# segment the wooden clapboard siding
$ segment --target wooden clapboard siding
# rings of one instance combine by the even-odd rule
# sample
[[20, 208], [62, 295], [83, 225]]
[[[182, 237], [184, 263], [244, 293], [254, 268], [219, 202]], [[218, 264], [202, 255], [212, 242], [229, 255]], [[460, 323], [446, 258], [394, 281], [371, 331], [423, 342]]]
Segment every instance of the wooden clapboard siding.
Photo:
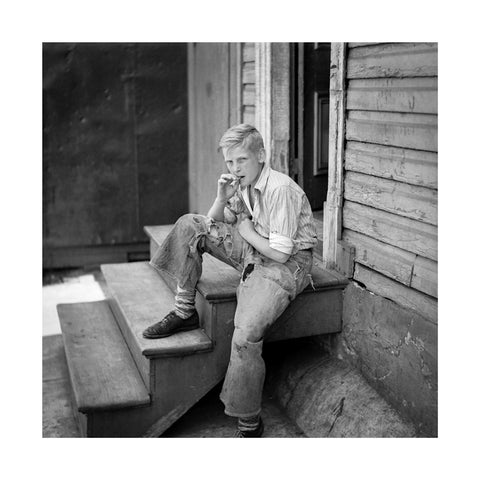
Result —
[[416, 255], [415, 253], [409, 252], [379, 241], [360, 233], [345, 228], [343, 235], [343, 239], [355, 247], [355, 258], [356, 262], [360, 263], [406, 285], [409, 285], [412, 273], [413, 265]]
[[391, 245], [384, 243], [360, 233], [351, 230], [345, 229], [343, 233], [343, 239], [355, 247], [356, 254], [355, 258], [356, 262], [366, 266], [409, 287], [413, 288], [434, 297], [437, 297], [437, 264], [433, 261]]
[[354, 79], [349, 82], [347, 98], [347, 110], [369, 110], [395, 112], [437, 114], [438, 109], [437, 104], [437, 77], [419, 77], [417, 78], [404, 78], [394, 79], [390, 78], [372, 79]]
[[383, 210], [430, 224], [437, 225], [437, 191], [432, 189], [411, 185], [404, 183], [355, 172], [347, 172], [345, 176], [344, 193], [344, 197], [349, 200]]
[[437, 260], [437, 227], [432, 225], [356, 203], [346, 200], [344, 204], [343, 215], [343, 223], [344, 227], [364, 234], [388, 244], [392, 245], [433, 260]]
[[379, 78], [402, 77], [414, 77], [437, 76], [437, 55], [438, 49], [436, 43], [389, 43], [391, 44], [368, 45], [350, 49], [347, 62], [347, 74], [349, 79], [358, 78]]
[[438, 115], [437, 43], [432, 43], [348, 43], [347, 64], [346, 134], [343, 221], [342, 239], [355, 248], [355, 268], [354, 279], [365, 284], [368, 289], [409, 308], [413, 308], [431, 320], [436, 322], [437, 308], [437, 258], [438, 189], [437, 131]]
[[437, 117], [432, 115], [389, 112], [383, 112], [354, 110], [348, 112], [346, 127], [346, 139], [364, 142], [422, 150], [433, 151], [437, 152]]
[[414, 150], [350, 141], [346, 143], [345, 160], [345, 169], [384, 178], [388, 178], [413, 185], [417, 185], [436, 189], [438, 184], [437, 163], [437, 152], [432, 152], [420, 151]]
[[438, 297], [438, 266], [437, 262], [418, 256], [415, 261], [413, 271], [411, 285], [414, 288], [435, 297]]
[[437, 324], [438, 310], [438, 303], [436, 299], [406, 286], [357, 263], [355, 267], [354, 279], [359, 282], [365, 285], [367, 289], [376, 294], [392, 300], [397, 303], [405, 307], [415, 310], [433, 323]]

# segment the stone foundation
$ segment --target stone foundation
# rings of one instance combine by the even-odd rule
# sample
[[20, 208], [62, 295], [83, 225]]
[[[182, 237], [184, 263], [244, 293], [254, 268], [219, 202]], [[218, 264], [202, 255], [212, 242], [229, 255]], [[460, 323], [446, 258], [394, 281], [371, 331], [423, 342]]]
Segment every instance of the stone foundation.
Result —
[[412, 310], [404, 308], [389, 300], [371, 293], [354, 282], [346, 288], [344, 295], [343, 318], [343, 330], [341, 334], [319, 337], [319, 342], [328, 346], [328, 350], [339, 359], [345, 360], [358, 369], [372, 386], [405, 418], [413, 422], [419, 436], [437, 437], [437, 396], [438, 388], [437, 365], [437, 326]]

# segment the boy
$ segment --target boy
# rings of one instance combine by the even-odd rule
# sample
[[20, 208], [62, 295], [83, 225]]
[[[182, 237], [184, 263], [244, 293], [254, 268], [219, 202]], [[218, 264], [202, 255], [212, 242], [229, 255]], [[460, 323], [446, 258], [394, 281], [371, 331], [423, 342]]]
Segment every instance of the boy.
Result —
[[237, 302], [230, 360], [220, 397], [225, 406], [225, 413], [238, 419], [237, 438], [260, 437], [263, 432], [263, 423], [260, 416], [262, 393], [265, 375], [265, 366], [262, 356], [263, 338], [266, 331], [308, 283], [312, 262], [312, 251], [317, 241], [311, 208], [304, 192], [290, 177], [274, 170], [265, 164], [265, 151], [262, 136], [253, 126], [241, 124], [228, 129], [219, 141], [229, 174], [222, 174], [218, 182], [216, 199], [206, 216], [188, 214], [181, 217], [150, 262], [153, 266], [170, 274], [177, 280], [174, 310], [162, 320], [146, 329], [143, 335], [147, 338], [160, 338], [182, 331], [198, 328], [199, 321], [194, 302], [196, 284], [201, 274], [201, 255], [206, 251], [243, 273], [237, 291]]

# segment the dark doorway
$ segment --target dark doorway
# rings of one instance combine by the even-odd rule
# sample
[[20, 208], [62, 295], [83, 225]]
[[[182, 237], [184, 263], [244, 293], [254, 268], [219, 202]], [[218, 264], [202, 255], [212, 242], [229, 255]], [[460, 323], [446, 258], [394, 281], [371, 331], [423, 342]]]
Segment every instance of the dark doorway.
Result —
[[330, 59], [331, 43], [306, 43], [292, 45], [292, 112], [294, 117], [291, 124], [294, 130], [291, 135], [294, 162], [291, 169], [295, 178], [302, 187], [309, 198], [313, 210], [323, 209], [323, 203], [326, 199], [328, 184], [328, 159]]

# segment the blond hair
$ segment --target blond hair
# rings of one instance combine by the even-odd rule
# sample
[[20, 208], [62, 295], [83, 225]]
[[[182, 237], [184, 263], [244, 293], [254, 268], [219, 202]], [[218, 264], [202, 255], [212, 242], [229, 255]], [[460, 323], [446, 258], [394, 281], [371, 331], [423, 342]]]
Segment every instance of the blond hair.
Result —
[[264, 150], [264, 144], [262, 136], [256, 128], [251, 125], [245, 123], [236, 125], [228, 129], [223, 135], [219, 142], [219, 148], [228, 150], [233, 147], [240, 146], [247, 148], [254, 154], [258, 154], [262, 148]]

